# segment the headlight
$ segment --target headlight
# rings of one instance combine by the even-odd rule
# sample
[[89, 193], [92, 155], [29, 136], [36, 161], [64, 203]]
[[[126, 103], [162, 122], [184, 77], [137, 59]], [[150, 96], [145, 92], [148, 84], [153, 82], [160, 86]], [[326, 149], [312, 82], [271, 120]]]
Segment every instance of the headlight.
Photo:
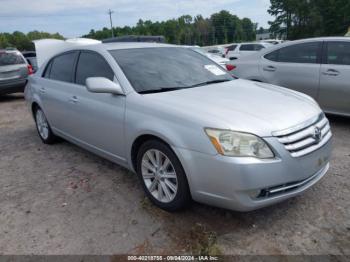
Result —
[[251, 134], [231, 131], [227, 130], [223, 130], [206, 128], [205, 131], [214, 146], [219, 154], [232, 157], [254, 157], [263, 159], [272, 158], [274, 157], [274, 154], [266, 143], [260, 138], [256, 136]]

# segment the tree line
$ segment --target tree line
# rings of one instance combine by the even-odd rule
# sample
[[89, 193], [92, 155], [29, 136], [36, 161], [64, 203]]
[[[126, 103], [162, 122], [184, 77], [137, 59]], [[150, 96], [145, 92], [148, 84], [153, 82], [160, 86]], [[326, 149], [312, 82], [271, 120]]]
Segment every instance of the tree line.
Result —
[[[114, 27], [113, 32], [115, 36], [133, 35], [161, 35], [165, 37], [166, 42], [174, 44], [193, 45], [198, 45], [202, 46], [222, 44], [255, 40], [257, 32], [262, 33], [266, 31], [260, 27], [257, 31], [257, 24], [253, 22], [248, 18], [242, 19], [226, 10], [223, 10], [206, 18], [201, 15], [194, 16], [184, 15], [178, 18], [159, 22], [140, 19], [135, 26]], [[321, 36], [344, 36], [350, 26], [350, 0], [270, 0], [271, 3], [268, 12], [274, 17], [274, 21], [269, 21], [271, 37], [281, 37], [290, 40]], [[21, 50], [32, 50], [34, 47], [31, 41], [39, 39], [48, 38], [65, 39], [58, 33], [52, 34], [44, 32], [34, 31], [25, 34], [18, 31], [11, 33], [0, 33], [0, 48], [15, 47]], [[83, 36], [100, 40], [110, 38], [112, 34], [112, 30], [106, 27], [100, 30], [92, 30], [87, 34]]]
[[270, 22], [270, 32], [276, 36], [283, 36], [289, 40], [322, 36], [343, 36], [345, 35], [350, 24], [350, 0], [270, 0], [271, 3], [268, 12], [275, 17], [274, 21]]
[[[140, 19], [135, 26], [114, 27], [113, 32], [115, 36], [134, 35], [161, 35], [165, 37], [167, 43], [187, 45], [198, 45], [202, 46], [207, 45], [212, 45], [255, 40], [257, 24], [253, 23], [249, 18], [245, 18], [241, 19], [227, 11], [223, 10], [219, 12], [212, 14], [209, 18], [205, 18], [201, 15], [194, 16], [184, 15], [176, 19], [171, 19], [160, 22], [153, 22], [149, 20], [144, 21]], [[111, 29], [105, 27], [101, 30], [91, 30], [85, 37], [97, 39], [99, 40], [111, 37], [112, 33]]]
[[34, 40], [49, 38], [62, 39], [64, 39], [64, 37], [58, 33], [52, 34], [46, 32], [32, 31], [26, 34], [23, 33], [18, 31], [16, 31], [12, 33], [0, 33], [0, 49], [2, 48], [6, 48], [13, 47], [18, 49], [22, 51], [27, 50], [34, 50], [34, 46], [32, 42]]

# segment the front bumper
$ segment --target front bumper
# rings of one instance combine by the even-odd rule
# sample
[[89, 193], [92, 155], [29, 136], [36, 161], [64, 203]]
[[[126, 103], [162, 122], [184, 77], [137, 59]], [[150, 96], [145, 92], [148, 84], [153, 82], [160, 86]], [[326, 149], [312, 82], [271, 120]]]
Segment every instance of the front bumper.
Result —
[[322, 147], [310, 154], [297, 158], [293, 158], [290, 154], [276, 138], [264, 138], [276, 151], [276, 159], [265, 160], [253, 158], [235, 158], [216, 155], [215, 156], [178, 148], [173, 148], [180, 160], [186, 172], [192, 196], [194, 200], [211, 205], [238, 211], [249, 211], [257, 209], [277, 203], [300, 194], [318, 182], [328, 172], [330, 156], [332, 147], [331, 140]]

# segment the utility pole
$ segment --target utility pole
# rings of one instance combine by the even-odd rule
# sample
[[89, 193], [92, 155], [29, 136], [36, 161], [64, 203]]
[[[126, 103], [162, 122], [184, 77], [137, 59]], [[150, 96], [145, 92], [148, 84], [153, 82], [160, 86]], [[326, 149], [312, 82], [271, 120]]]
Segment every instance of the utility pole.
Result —
[[114, 36], [113, 27], [112, 18], [112, 14], [115, 12], [113, 10], [109, 9], [108, 12], [110, 19], [111, 31], [112, 39]]

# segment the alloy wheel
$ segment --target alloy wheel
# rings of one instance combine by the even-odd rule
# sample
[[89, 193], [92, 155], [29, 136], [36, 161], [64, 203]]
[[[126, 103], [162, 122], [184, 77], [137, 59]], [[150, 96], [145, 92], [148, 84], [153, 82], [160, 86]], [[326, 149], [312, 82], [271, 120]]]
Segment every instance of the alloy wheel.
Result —
[[146, 186], [147, 190], [151, 193], [154, 198], [163, 203], [168, 203], [174, 200], [178, 190], [178, 184], [177, 175], [173, 165], [170, 160], [165, 154], [158, 150], [154, 149], [150, 149], [143, 154], [142, 161], [142, 168], [141, 166], [142, 177]]
[[36, 112], [36, 123], [38, 131], [40, 135], [44, 140], [48, 139], [49, 135], [49, 126], [46, 118], [42, 110], [38, 109]]

